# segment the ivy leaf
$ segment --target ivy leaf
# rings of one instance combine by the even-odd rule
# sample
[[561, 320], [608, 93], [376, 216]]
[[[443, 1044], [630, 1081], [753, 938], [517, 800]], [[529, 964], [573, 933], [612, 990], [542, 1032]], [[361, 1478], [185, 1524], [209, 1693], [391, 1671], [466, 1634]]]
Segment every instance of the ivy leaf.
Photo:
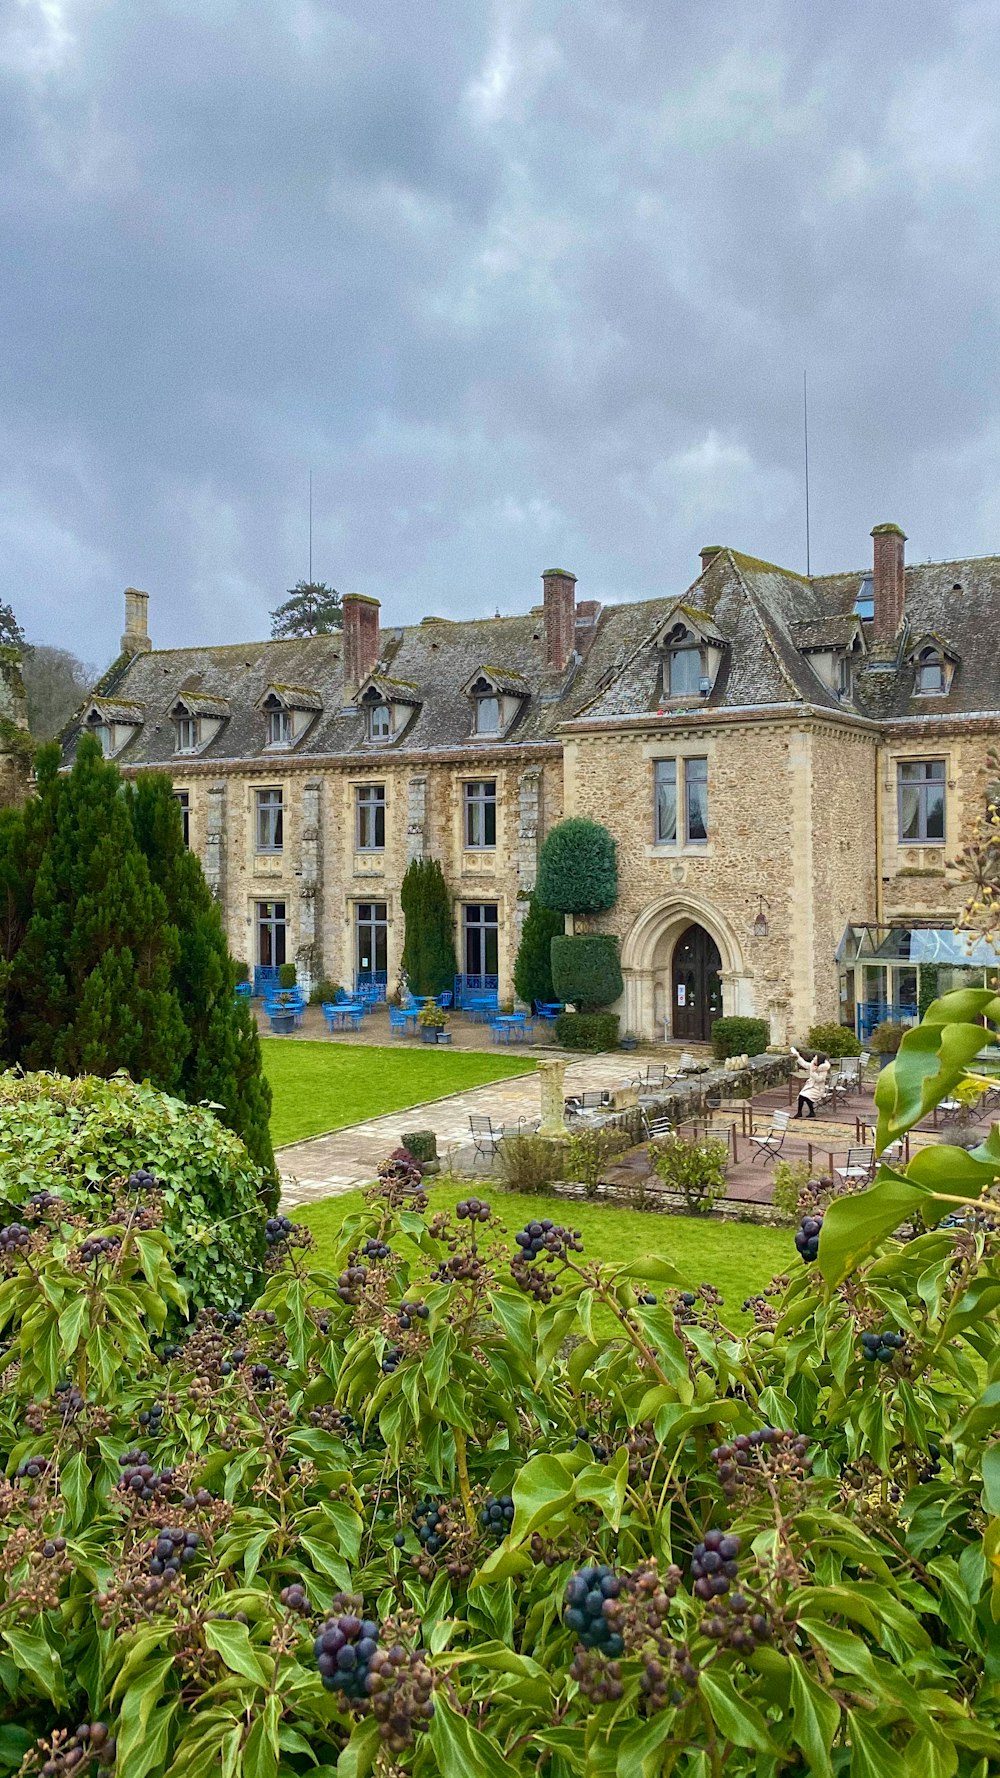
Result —
[[995, 1443], [985, 1451], [982, 1458], [983, 1498], [985, 1506], [992, 1516], [1000, 1515], [1000, 1443]]
[[230, 1671], [243, 1677], [260, 1686], [267, 1686], [270, 1676], [262, 1663], [259, 1653], [251, 1645], [248, 1626], [239, 1622], [212, 1619], [205, 1624], [205, 1636], [207, 1644], [218, 1653]]
[[435, 1701], [435, 1712], [430, 1724], [429, 1739], [436, 1755], [441, 1772], [465, 1778], [511, 1778], [515, 1770], [497, 1746], [451, 1707], [447, 1700], [439, 1693]]
[[825, 1213], [820, 1237], [818, 1263], [826, 1283], [832, 1287], [838, 1285], [902, 1223], [934, 1195], [930, 1190], [887, 1168], [881, 1168], [875, 1184], [862, 1193], [836, 1198]]
[[728, 1675], [703, 1671], [699, 1676], [699, 1689], [709, 1706], [714, 1721], [721, 1734], [739, 1746], [750, 1748], [759, 1753], [777, 1756], [778, 1750], [768, 1731], [764, 1718], [754, 1705], [738, 1693]]
[[43, 1635], [23, 1629], [10, 1627], [2, 1633], [17, 1667], [34, 1681], [37, 1687], [55, 1703], [61, 1705], [66, 1702], [60, 1658], [49, 1646]]
[[899, 1750], [891, 1747], [875, 1729], [860, 1711], [848, 1711], [849, 1736], [852, 1752], [850, 1769], [852, 1778], [898, 1778], [900, 1767]]
[[245, 1772], [256, 1778], [277, 1778], [279, 1770], [280, 1750], [278, 1735], [281, 1707], [277, 1696], [273, 1694], [267, 1698], [263, 1709], [254, 1722], [246, 1741], [243, 1755]]
[[[355, 1726], [348, 1742], [338, 1758], [336, 1768], [337, 1778], [366, 1778], [372, 1772], [381, 1743], [378, 1722], [373, 1717], [366, 1717]], [[323, 1768], [324, 1772], [332, 1768]]]
[[60, 1471], [60, 1489], [69, 1511], [72, 1526], [79, 1526], [83, 1520], [91, 1479], [91, 1474], [82, 1451], [76, 1451], [67, 1461]]
[[812, 1778], [834, 1778], [830, 1751], [840, 1723], [840, 1710], [838, 1705], [812, 1678], [799, 1657], [792, 1655], [790, 1661], [792, 1724], [792, 1738], [808, 1760]]
[[906, 1134], [951, 1091], [986, 1041], [981, 1024], [968, 1022], [986, 1014], [994, 1019], [1000, 1016], [1000, 1001], [989, 991], [966, 989], [932, 1004], [920, 1025], [906, 1031], [894, 1062], [880, 1073], [874, 1097], [879, 1113], [876, 1151], [881, 1152], [887, 1144]]

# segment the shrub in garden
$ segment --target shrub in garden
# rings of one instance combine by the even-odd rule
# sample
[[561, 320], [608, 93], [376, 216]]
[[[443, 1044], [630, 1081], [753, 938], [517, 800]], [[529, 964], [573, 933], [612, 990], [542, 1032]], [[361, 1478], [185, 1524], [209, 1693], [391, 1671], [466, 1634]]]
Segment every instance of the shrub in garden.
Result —
[[528, 1193], [546, 1190], [552, 1182], [566, 1177], [566, 1143], [558, 1138], [544, 1137], [531, 1132], [504, 1137], [497, 1147], [497, 1160], [500, 1177], [509, 1189]]
[[514, 987], [519, 998], [530, 1006], [537, 1002], [551, 1004], [556, 997], [552, 978], [551, 939], [563, 934], [565, 923], [562, 914], [542, 905], [536, 893], [531, 893], [514, 968]]
[[714, 1020], [711, 1029], [713, 1055], [718, 1059], [725, 1059], [731, 1056], [753, 1056], [765, 1053], [768, 1047], [770, 1037], [769, 1026], [765, 1020], [747, 1017], [731, 1016]]
[[773, 1176], [772, 1202], [775, 1208], [790, 1217], [798, 1214], [801, 1200], [811, 1177], [811, 1169], [806, 1161], [794, 1161], [779, 1159], [774, 1165]]
[[148, 1170], [155, 1178], [164, 1229], [176, 1244], [180, 1280], [194, 1308], [210, 1302], [229, 1307], [245, 1299], [263, 1259], [267, 1188], [244, 1145], [206, 1109], [194, 1107], [122, 1075], [111, 1078], [0, 1074], [0, 1203], [16, 1215], [40, 1192], [56, 1192], [67, 1211], [96, 1219], [106, 1214], [122, 1181]]
[[[10, 1772], [100, 1771], [110, 1745], [124, 1778], [305, 1778], [306, 1773], [481, 1778], [881, 1778], [903, 1772], [991, 1778], [1000, 1741], [996, 1670], [1000, 1481], [995, 1394], [1000, 1377], [1000, 1259], [993, 1222], [1000, 1153], [986, 1144], [969, 1156], [930, 1147], [859, 1195], [837, 1199], [789, 1251], [790, 1278], [755, 1300], [750, 1331], [731, 1330], [716, 1291], [687, 1288], [667, 1258], [595, 1263], [574, 1229], [549, 1216], [505, 1229], [482, 1197], [430, 1215], [404, 1163], [386, 1165], [361, 1209], [346, 1218], [330, 1270], [311, 1267], [305, 1234], [276, 1220], [264, 1293], [241, 1316], [202, 1312], [188, 1337], [165, 1346], [156, 1331], [176, 1293], [176, 1251], [150, 1195], [86, 1223], [41, 1200], [0, 1229], [0, 1335], [7, 1343], [0, 1444], [5, 1473], [0, 1571], [0, 1763]], [[957, 1084], [1000, 1000], [977, 990], [949, 997], [879, 1080], [879, 1146], [897, 1138]], [[965, 1198], [970, 1225], [904, 1237], [898, 1224], [947, 1216]]]
[[440, 863], [436, 859], [422, 858], [411, 861], [403, 877], [400, 900], [405, 922], [404, 944], [401, 968], [412, 993], [418, 996], [436, 996], [452, 989], [457, 971], [454, 946], [452, 908]]
[[590, 819], [573, 817], [556, 824], [550, 831], [539, 853], [536, 892], [539, 902], [547, 909], [567, 913], [591, 913], [607, 910], [615, 904], [618, 892], [617, 855], [615, 840], [603, 825]]
[[882, 1021], [873, 1031], [869, 1040], [869, 1047], [872, 1053], [879, 1055], [895, 1055], [898, 1051], [907, 1027], [892, 1021]]
[[595, 1195], [602, 1176], [610, 1161], [632, 1145], [628, 1132], [612, 1126], [601, 1128], [584, 1128], [572, 1133], [566, 1145], [565, 1177], [583, 1184], [589, 1197]]
[[805, 1045], [799, 1047], [807, 1051], [821, 1052], [831, 1058], [857, 1055], [862, 1052], [862, 1046], [852, 1030], [837, 1023], [830, 1022], [810, 1027]]
[[294, 962], [285, 962], [278, 966], [278, 978], [279, 988], [283, 990], [293, 989], [297, 984], [297, 968]]
[[728, 1144], [714, 1137], [690, 1142], [679, 1135], [672, 1134], [650, 1145], [650, 1154], [656, 1174], [668, 1188], [683, 1195], [686, 1207], [691, 1214], [705, 1214], [725, 1195]]
[[248, 963], [242, 959], [233, 959], [233, 964], [234, 984], [246, 984], [250, 979], [250, 969]]
[[310, 1005], [335, 1003], [338, 994], [341, 990], [341, 985], [328, 979], [323, 979], [314, 984], [310, 992]]
[[555, 1018], [554, 1027], [557, 1044], [564, 1049], [600, 1052], [617, 1048], [619, 1033], [619, 1018], [618, 1014], [602, 1013], [563, 1012]]
[[618, 999], [623, 990], [617, 939], [612, 935], [555, 936], [551, 941], [552, 977], [557, 998], [571, 1003], [578, 1011], [590, 1013], [608, 1005]]

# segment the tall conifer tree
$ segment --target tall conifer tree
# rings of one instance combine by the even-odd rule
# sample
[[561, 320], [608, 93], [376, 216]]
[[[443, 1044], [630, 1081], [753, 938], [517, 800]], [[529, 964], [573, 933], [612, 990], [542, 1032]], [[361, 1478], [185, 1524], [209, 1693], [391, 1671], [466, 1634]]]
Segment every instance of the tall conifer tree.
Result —
[[128, 792], [135, 832], [155, 883], [165, 897], [169, 921], [178, 933], [179, 947], [172, 978], [190, 1040], [177, 1088], [189, 1103], [208, 1101], [217, 1106], [221, 1121], [240, 1136], [254, 1160], [275, 1183], [275, 1164], [269, 1129], [271, 1091], [263, 1072], [258, 1030], [248, 1001], [234, 996], [235, 972], [219, 909], [206, 882], [199, 861], [184, 845], [180, 809], [168, 781], [158, 773], [142, 774]]
[[[179, 950], [176, 930], [168, 920], [165, 897], [154, 884], [137, 840], [118, 770], [103, 758], [96, 738], [83, 738], [72, 772], [52, 791], [51, 830], [41, 852], [32, 889], [32, 909], [13, 971], [20, 1059], [27, 1068], [53, 1068], [66, 1073], [109, 1075], [119, 1068], [168, 1090], [177, 1089], [189, 1040], [172, 976]], [[39, 807], [31, 817], [44, 831], [45, 809]]]
[[419, 995], [437, 995], [453, 987], [456, 968], [450, 899], [440, 863], [432, 859], [416, 859], [408, 866], [401, 888], [401, 906], [406, 920], [402, 966], [413, 992]]
[[514, 970], [514, 986], [519, 997], [530, 1005], [535, 1002], [552, 1003], [555, 998], [552, 976], [551, 955], [551, 942], [553, 937], [562, 935], [566, 929], [564, 915], [542, 906], [536, 894], [532, 891], [522, 932]]

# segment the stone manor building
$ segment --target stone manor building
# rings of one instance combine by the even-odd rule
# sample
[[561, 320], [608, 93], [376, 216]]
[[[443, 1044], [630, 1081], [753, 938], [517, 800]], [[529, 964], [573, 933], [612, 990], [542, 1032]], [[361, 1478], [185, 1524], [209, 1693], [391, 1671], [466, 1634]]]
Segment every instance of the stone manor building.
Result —
[[171, 775], [189, 840], [223, 909], [232, 947], [252, 967], [296, 960], [301, 979], [397, 978], [403, 938], [399, 885], [410, 858], [437, 856], [452, 893], [460, 976], [493, 979], [508, 997], [521, 925], [545, 833], [566, 814], [589, 815], [609, 826], [619, 846], [620, 900], [592, 926], [619, 935], [625, 984], [621, 1028], [646, 1038], [703, 1039], [720, 1011], [766, 1017], [775, 1040], [800, 1038], [815, 1020], [839, 1020], [865, 1030], [886, 1013], [915, 1017], [921, 971], [932, 970], [938, 990], [982, 977], [994, 954], [966, 950], [951, 930], [963, 893], [948, 871], [969, 822], [985, 805], [1000, 713], [1000, 558], [905, 566], [902, 530], [879, 524], [868, 568], [810, 579], [727, 548], [706, 548], [691, 586], [615, 607], [577, 598], [575, 576], [560, 569], [542, 574], [543, 602], [518, 615], [382, 627], [378, 600], [347, 594], [342, 634], [162, 651], [150, 646], [146, 593], [128, 589], [121, 653], [64, 738], [69, 759], [81, 732], [93, 730], [127, 775], [151, 768]]

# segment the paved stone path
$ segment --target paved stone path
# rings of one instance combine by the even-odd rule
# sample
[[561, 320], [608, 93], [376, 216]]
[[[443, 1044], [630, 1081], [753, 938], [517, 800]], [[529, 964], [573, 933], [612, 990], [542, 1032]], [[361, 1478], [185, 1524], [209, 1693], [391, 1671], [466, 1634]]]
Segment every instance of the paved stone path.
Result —
[[[540, 1114], [540, 1081], [534, 1069], [528, 1074], [499, 1080], [280, 1148], [276, 1156], [282, 1179], [282, 1208], [291, 1208], [350, 1190], [373, 1179], [379, 1162], [398, 1145], [405, 1130], [426, 1129], [435, 1131], [441, 1160], [447, 1165], [450, 1150], [454, 1162], [470, 1167], [474, 1152], [470, 1143], [469, 1118], [471, 1114], [488, 1115], [495, 1125], [537, 1121]], [[566, 1071], [566, 1096], [589, 1090], [602, 1090], [628, 1083], [639, 1070], [626, 1055], [610, 1054], [569, 1062]]]

